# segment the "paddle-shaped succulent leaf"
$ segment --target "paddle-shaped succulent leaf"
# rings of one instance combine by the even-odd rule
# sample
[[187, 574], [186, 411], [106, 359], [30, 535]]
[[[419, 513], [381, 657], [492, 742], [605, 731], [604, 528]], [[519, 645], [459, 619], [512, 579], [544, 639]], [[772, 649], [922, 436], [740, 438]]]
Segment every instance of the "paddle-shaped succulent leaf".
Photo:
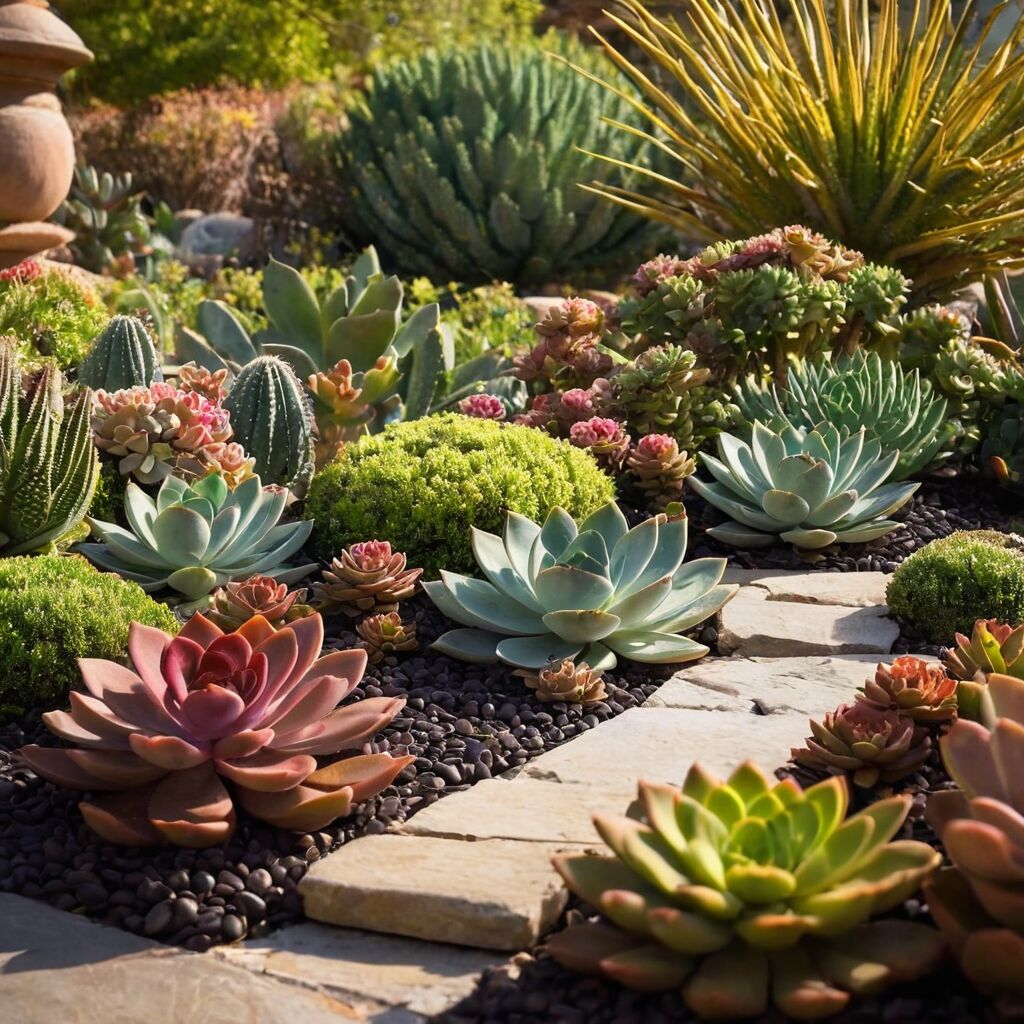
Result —
[[7, 556], [37, 552], [46, 549], [79, 525], [92, 499], [99, 475], [99, 464], [91, 439], [88, 392], [71, 407], [65, 408], [62, 376], [55, 363], [47, 362], [38, 372], [27, 377], [24, 388], [14, 343], [0, 340], [0, 554]]
[[99, 567], [136, 581], [148, 592], [169, 587], [191, 600], [201, 599], [230, 580], [260, 574], [288, 584], [304, 577], [314, 566], [286, 567], [285, 562], [302, 546], [311, 531], [312, 521], [279, 524], [288, 497], [284, 488], [264, 487], [258, 476], [250, 477], [232, 491], [217, 472], [191, 485], [175, 477], [166, 478], [154, 500], [133, 482], [126, 489], [124, 507], [129, 528], [88, 518], [94, 534], [100, 542], [81, 544], [79, 550]]
[[1024, 679], [1024, 624], [1013, 627], [996, 619], [977, 619], [970, 638], [960, 633], [955, 634], [956, 647], [943, 653], [943, 662], [947, 672], [958, 681], [957, 699], [960, 717], [976, 721], [981, 718], [982, 699], [989, 676], [997, 673]]
[[706, 646], [678, 634], [714, 615], [734, 594], [737, 586], [720, 585], [726, 560], [706, 557], [683, 565], [687, 539], [686, 518], [658, 515], [631, 529], [616, 504], [608, 502], [578, 524], [563, 508], [553, 508], [542, 527], [520, 514], [507, 513], [502, 538], [472, 528], [473, 550], [485, 581], [442, 570], [441, 580], [424, 583], [424, 589], [442, 613], [467, 627], [447, 632], [433, 644], [435, 649], [463, 660], [486, 663], [498, 660], [519, 667], [540, 670], [553, 658], [585, 661], [598, 672], [615, 666], [618, 655], [641, 662], [672, 663], [694, 660], [708, 653]]
[[42, 716], [52, 732], [72, 745], [67, 748], [23, 746], [19, 759], [51, 782], [94, 794], [79, 805], [87, 824], [107, 842], [138, 846], [168, 841], [182, 846], [205, 847], [225, 842], [235, 830], [235, 801], [249, 813], [277, 827], [304, 832], [322, 829], [391, 782], [413, 758], [359, 754], [318, 768], [317, 757], [358, 749], [400, 712], [405, 700], [390, 697], [368, 698], [340, 709], [336, 706], [358, 686], [367, 661], [361, 650], [333, 651], [320, 658], [324, 630], [319, 614], [302, 618], [276, 631], [261, 615], [228, 634], [197, 613], [174, 639], [160, 630], [134, 623], [127, 643], [134, 670], [99, 658], [79, 661], [86, 690], [71, 693], [71, 712], [55, 711]]
[[899, 832], [912, 802], [908, 795], [883, 799], [847, 819], [848, 792], [844, 781], [835, 777], [804, 790], [792, 780], [774, 783], [747, 761], [724, 782], [693, 765], [682, 787], [640, 782], [639, 800], [622, 819], [595, 814], [594, 823], [612, 855], [557, 855], [553, 863], [572, 891], [602, 915], [602, 922], [575, 925], [549, 939], [548, 950], [563, 966], [605, 976], [648, 993], [680, 988], [688, 1008], [705, 1019], [731, 1019], [764, 1014], [770, 999], [783, 1014], [796, 1019], [816, 1019], [842, 1010], [852, 996], [877, 993], [892, 983], [916, 978], [938, 963], [944, 948], [938, 933], [922, 925], [893, 919], [871, 923], [870, 917], [900, 905], [942, 861], [940, 855], [923, 842], [890, 840]]
[[865, 428], [844, 437], [834, 426], [823, 425], [809, 432], [787, 426], [777, 433], [755, 421], [750, 444], [731, 434], [718, 436], [719, 459], [701, 452], [702, 463], [716, 480], [710, 484], [691, 477], [690, 486], [708, 502], [733, 518], [707, 532], [726, 543], [746, 548], [768, 546], [778, 537], [800, 549], [820, 549], [837, 542], [858, 543], [873, 540], [896, 528], [898, 524], [886, 517], [904, 505], [918, 488], [918, 483], [887, 483], [900, 455], [896, 450], [883, 457], [879, 440], [868, 438]]
[[1024, 830], [1024, 681], [1007, 675], [991, 674], [982, 697], [982, 723], [960, 719], [939, 743], [947, 770], [961, 789], [932, 792], [927, 805], [927, 818], [940, 837], [955, 867], [942, 871], [925, 887], [930, 910], [969, 979], [981, 988], [1020, 999], [1024, 993]]

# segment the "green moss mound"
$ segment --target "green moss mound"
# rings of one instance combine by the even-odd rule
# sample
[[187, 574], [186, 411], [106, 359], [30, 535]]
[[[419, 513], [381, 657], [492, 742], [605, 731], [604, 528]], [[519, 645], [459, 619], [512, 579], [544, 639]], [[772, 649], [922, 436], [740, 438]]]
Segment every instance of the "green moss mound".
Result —
[[317, 554], [325, 560], [337, 556], [344, 546], [370, 539], [389, 540], [394, 548], [407, 554], [410, 566], [424, 567], [426, 578], [436, 578], [442, 569], [473, 575], [477, 566], [470, 547], [470, 526], [499, 534], [506, 508], [539, 521], [557, 504], [578, 518], [615, 497], [614, 484], [587, 453], [530, 428], [448, 414], [395, 425], [346, 449], [337, 461], [313, 478], [305, 515], [315, 520], [313, 543]]
[[130, 622], [137, 621], [175, 634], [179, 628], [171, 611], [145, 594], [137, 584], [97, 570], [79, 555], [0, 558], [0, 721], [16, 718], [32, 707], [53, 708], [63, 704], [68, 691], [80, 683], [77, 658], [86, 657], [124, 661]]
[[893, 615], [917, 630], [931, 642], [951, 645], [956, 631], [969, 635], [976, 619], [995, 618], [1015, 625], [1024, 620], [1024, 541], [1017, 537], [992, 531], [958, 532], [929, 544], [905, 560], [896, 571], [887, 588], [887, 600]]

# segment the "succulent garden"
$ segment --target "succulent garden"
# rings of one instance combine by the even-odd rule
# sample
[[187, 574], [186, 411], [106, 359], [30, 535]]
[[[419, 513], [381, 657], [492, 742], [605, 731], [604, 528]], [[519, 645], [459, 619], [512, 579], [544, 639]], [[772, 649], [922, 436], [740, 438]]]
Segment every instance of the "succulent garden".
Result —
[[840, 1020], [991, 1022], [1024, 1014], [1024, 27], [1017, 0], [793, 0], [413, 3], [0, 0], [0, 999], [5, 999], [6, 907], [30, 906], [198, 964], [220, 963], [320, 926], [496, 951], [493, 965], [424, 1009], [410, 997], [375, 1003], [435, 1024]]

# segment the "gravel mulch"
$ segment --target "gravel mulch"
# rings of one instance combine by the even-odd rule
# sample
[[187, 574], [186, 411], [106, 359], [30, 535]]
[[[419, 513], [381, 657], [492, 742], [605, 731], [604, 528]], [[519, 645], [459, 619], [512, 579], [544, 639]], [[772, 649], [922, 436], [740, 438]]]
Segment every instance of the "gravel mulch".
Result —
[[[22, 894], [173, 945], [201, 952], [218, 943], [263, 935], [273, 928], [303, 919], [297, 886], [310, 864], [352, 838], [380, 832], [447, 794], [520, 765], [646, 700], [674, 670], [626, 664], [607, 676], [608, 700], [587, 705], [543, 704], [505, 668], [467, 665], [429, 652], [426, 646], [450, 625], [422, 595], [403, 605], [403, 615], [416, 621], [422, 652], [370, 668], [348, 702], [379, 695], [408, 697], [406, 708], [366, 751], [416, 755], [416, 759], [390, 788], [326, 831], [299, 836], [269, 827], [240, 812], [236, 835], [224, 846], [203, 850], [117, 848], [99, 841], [84, 823], [76, 807], [79, 794], [56, 787], [12, 763], [12, 753], [27, 741], [59, 745], [34, 712], [19, 724], [0, 725], [0, 892]], [[359, 639], [341, 620], [327, 621], [327, 647], [350, 647]], [[705, 629], [704, 639], [714, 642], [714, 630]]]

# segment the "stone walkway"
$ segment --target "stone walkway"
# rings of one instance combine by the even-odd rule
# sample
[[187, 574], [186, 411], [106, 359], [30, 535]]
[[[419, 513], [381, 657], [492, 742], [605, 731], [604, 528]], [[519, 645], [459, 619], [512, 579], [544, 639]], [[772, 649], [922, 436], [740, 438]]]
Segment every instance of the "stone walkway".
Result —
[[389, 833], [357, 839], [313, 865], [301, 886], [309, 922], [257, 940], [200, 955], [178, 951], [18, 897], [0, 896], [0, 1021], [13, 1006], [17, 1024], [175, 1022], [200, 1014], [204, 1024], [293, 1024], [300, 1013], [307, 1024], [338, 1020], [414, 1024], [453, 1005], [472, 990], [480, 973], [533, 943], [553, 925], [565, 906], [566, 894], [549, 863], [554, 852], [600, 845], [589, 819], [592, 812], [623, 813], [640, 778], [679, 783], [694, 759], [721, 774], [748, 757], [773, 770], [807, 734], [807, 719], [848, 701], [879, 659], [889, 654], [899, 631], [884, 609], [885, 577], [880, 573], [816, 574], [729, 571], [743, 588], [723, 611], [721, 647], [731, 654], [682, 668], [648, 701], [511, 773], [447, 796]]

